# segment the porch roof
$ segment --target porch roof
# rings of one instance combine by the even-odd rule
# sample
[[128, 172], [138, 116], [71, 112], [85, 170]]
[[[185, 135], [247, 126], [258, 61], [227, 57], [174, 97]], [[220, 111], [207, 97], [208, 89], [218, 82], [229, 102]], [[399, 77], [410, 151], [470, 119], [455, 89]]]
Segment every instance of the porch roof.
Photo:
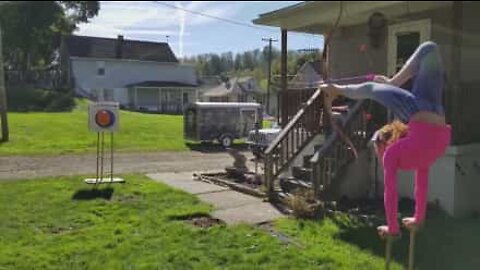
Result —
[[144, 82], [139, 82], [126, 85], [126, 87], [173, 87], [196, 87], [196, 85], [185, 83], [180, 82], [162, 81], [142, 81]]
[[342, 15], [338, 27], [356, 25], [366, 23], [373, 12], [380, 12], [384, 14], [387, 20], [389, 20], [414, 13], [438, 8], [447, 5], [451, 5], [454, 1], [356, 1], [307, 1], [267, 13], [260, 14], [258, 18], [253, 20], [253, 24], [279, 27], [289, 31], [302, 32], [316, 34], [324, 34], [334, 25], [342, 8]]

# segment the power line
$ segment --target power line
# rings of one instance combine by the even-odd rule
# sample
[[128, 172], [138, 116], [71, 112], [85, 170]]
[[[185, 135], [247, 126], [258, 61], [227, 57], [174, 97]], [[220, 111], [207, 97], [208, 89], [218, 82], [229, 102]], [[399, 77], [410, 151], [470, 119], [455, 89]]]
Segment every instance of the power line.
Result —
[[[253, 29], [266, 31], [273, 32], [278, 34], [277, 30], [270, 29], [259, 26], [253, 25], [246, 23], [233, 20], [216, 16], [192, 10], [162, 2], [158, 1], [154, 1], [154, 3], [158, 4], [174, 9], [176, 9], [191, 13], [197, 15], [214, 19], [228, 23], [240, 26], [248, 27]], [[296, 32], [295, 34], [297, 34], [311, 37], [314, 34], [300, 33]]]
[[249, 27], [254, 29], [270, 31], [274, 31], [277, 32], [275, 30], [263, 28], [258, 26], [229, 19], [223, 18], [216, 16], [196, 11], [187, 9], [182, 7], [180, 7], [166, 3], [158, 1], [154, 1], [155, 3], [171, 8], [180, 10], [194, 14], [214, 19], [233, 24], [241, 26]]

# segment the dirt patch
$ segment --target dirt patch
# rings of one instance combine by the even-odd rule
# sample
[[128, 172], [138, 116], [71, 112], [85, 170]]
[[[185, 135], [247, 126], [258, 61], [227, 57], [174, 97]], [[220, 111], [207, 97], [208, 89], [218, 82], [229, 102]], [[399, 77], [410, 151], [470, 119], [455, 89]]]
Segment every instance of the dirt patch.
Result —
[[263, 230], [272, 236], [276, 238], [282, 243], [286, 245], [293, 245], [300, 248], [304, 248], [304, 245], [300, 242], [297, 241], [287, 235], [280, 232], [275, 229], [273, 224], [271, 222], [268, 222], [260, 224], [257, 227]]
[[218, 225], [223, 225], [225, 224], [222, 220], [214, 218], [207, 216], [200, 216], [198, 217], [193, 217], [191, 218], [186, 220], [187, 223], [192, 225], [196, 227], [203, 228], [207, 228]]

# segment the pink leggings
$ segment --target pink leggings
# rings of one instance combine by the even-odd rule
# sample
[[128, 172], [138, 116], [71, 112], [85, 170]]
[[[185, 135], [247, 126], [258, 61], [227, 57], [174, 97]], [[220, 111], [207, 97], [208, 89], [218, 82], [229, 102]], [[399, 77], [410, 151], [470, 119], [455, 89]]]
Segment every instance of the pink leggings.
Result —
[[397, 220], [397, 207], [398, 202], [397, 185], [397, 174], [399, 169], [406, 170], [415, 170], [415, 212], [414, 217], [417, 223], [421, 223], [425, 219], [428, 188], [428, 180], [429, 168], [439, 157], [443, 155], [450, 142], [451, 130], [450, 126], [442, 126], [416, 121], [410, 121], [408, 125], [408, 135], [388, 147], [385, 152], [383, 157], [384, 173], [384, 201], [388, 227], [391, 234], [395, 234], [399, 232], [399, 226]]

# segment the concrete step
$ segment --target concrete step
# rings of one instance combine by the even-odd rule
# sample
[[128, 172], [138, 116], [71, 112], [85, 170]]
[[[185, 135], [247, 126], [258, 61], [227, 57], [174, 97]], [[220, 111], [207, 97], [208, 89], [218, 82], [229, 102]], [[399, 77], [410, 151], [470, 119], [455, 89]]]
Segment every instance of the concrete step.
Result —
[[293, 177], [298, 178], [296, 179], [302, 180], [307, 182], [311, 182], [312, 173], [312, 169], [299, 166], [293, 166], [292, 169], [292, 173]]

